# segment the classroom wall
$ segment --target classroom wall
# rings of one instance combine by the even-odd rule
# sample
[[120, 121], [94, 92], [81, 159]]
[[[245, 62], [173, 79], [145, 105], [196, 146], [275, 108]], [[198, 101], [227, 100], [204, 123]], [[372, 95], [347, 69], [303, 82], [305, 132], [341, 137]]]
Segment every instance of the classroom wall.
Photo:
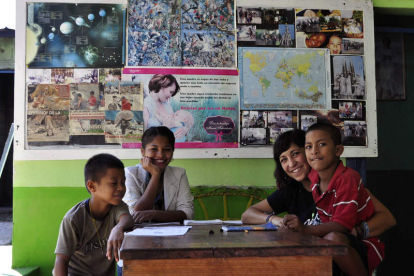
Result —
[[[13, 236], [13, 267], [19, 267], [40, 266], [41, 275], [50, 275], [54, 262], [54, 252], [60, 223], [65, 213], [75, 204], [90, 196], [84, 187], [83, 176], [83, 168], [86, 160], [73, 160], [69, 161], [14, 161], [15, 172], [13, 196], [13, 219], [14, 223]], [[186, 168], [189, 180], [191, 186], [243, 186], [276, 187], [273, 175], [274, 163], [273, 159], [231, 159], [205, 160], [195, 159], [193, 160], [174, 160], [171, 165]], [[131, 166], [136, 164], [139, 160], [124, 160], [125, 166]]]
[[[54, 260], [54, 252], [60, 221], [69, 208], [89, 196], [83, 184], [83, 168], [85, 160], [75, 161], [14, 161], [13, 218], [14, 223], [13, 236], [13, 267], [39, 266], [41, 275], [50, 275]], [[213, 159], [203, 160], [196, 159], [192, 160], [175, 160], [172, 165], [186, 168], [191, 185], [224, 186], [245, 186], [274, 187], [275, 183], [273, 176], [274, 163], [273, 159]], [[414, 156], [409, 141], [413, 131], [408, 125], [408, 121], [401, 118], [412, 118], [413, 109], [409, 107], [411, 94], [405, 102], [378, 102], [378, 116], [379, 158], [372, 158], [368, 160], [368, 168], [372, 170], [400, 169], [411, 170], [410, 157]], [[400, 8], [406, 10], [414, 9], [414, 1], [408, 0], [391, 1], [387, 0], [374, 0], [374, 6], [382, 8]], [[407, 63], [406, 68], [410, 73], [407, 77], [407, 91], [414, 86], [414, 73], [411, 64]], [[126, 167], [136, 164], [139, 160], [124, 160]], [[378, 193], [385, 190], [385, 184], [376, 186]], [[400, 255], [395, 248], [395, 254], [390, 254], [396, 258]], [[414, 43], [414, 39], [410, 38], [406, 42]], [[408, 55], [414, 56], [414, 51], [409, 51]], [[403, 138], [396, 143], [395, 137]], [[384, 198], [379, 196], [380, 200], [387, 198], [384, 192]], [[23, 112], [22, 109], [15, 112]]]

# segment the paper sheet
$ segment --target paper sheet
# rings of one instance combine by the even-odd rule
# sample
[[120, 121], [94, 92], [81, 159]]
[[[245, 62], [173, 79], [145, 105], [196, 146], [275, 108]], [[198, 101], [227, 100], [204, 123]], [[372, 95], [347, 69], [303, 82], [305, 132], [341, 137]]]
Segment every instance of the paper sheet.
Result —
[[134, 230], [131, 232], [125, 234], [125, 235], [138, 236], [178, 236], [183, 235], [192, 227], [190, 226], [173, 226], [169, 227], [150, 227], [138, 228]]

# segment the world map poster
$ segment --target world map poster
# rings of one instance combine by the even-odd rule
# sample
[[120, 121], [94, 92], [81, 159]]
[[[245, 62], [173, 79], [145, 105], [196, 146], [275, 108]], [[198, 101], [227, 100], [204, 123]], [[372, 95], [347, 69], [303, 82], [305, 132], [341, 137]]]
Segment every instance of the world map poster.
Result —
[[240, 87], [241, 109], [326, 109], [330, 108], [330, 89], [329, 78], [330, 64], [329, 59], [330, 55], [328, 50], [324, 49], [301, 49], [279, 48], [262, 48], [240, 47], [238, 50], [238, 64], [240, 72]]

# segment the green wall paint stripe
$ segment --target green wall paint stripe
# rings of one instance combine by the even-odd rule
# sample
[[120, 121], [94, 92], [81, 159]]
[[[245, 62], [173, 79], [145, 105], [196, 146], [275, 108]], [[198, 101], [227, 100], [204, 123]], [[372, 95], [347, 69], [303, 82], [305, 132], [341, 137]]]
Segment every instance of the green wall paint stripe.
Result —
[[410, 0], [396, 0], [392, 1], [388, 0], [374, 0], [373, 3], [374, 3], [374, 7], [379, 8], [406, 8], [404, 9], [414, 8], [414, 1]]
[[[273, 172], [275, 165], [273, 159], [182, 159], [174, 160], [170, 165], [186, 168], [191, 186], [248, 186], [275, 187], [275, 182]], [[83, 170], [86, 160], [77, 160], [53, 161], [14, 161], [14, 168], [15, 172], [14, 179], [14, 187], [84, 187], [84, 183]], [[132, 166], [140, 162], [138, 160], [123, 160], [125, 166]]]

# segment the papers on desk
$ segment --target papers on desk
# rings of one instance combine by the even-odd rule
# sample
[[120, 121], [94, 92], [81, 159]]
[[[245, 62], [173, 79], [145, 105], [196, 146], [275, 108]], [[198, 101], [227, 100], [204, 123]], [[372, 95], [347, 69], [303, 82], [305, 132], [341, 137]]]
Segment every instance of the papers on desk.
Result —
[[138, 228], [136, 229], [131, 232], [126, 233], [125, 235], [136, 236], [181, 236], [187, 233], [187, 231], [192, 227], [190, 226], [169, 226], [171, 227], [165, 226], [167, 227], [150, 227]]
[[214, 219], [216, 220], [184, 220], [184, 225], [194, 225], [192, 226], [201, 225], [220, 225], [225, 224], [240, 225], [242, 224], [241, 220], [229, 220], [223, 221], [219, 219]]

